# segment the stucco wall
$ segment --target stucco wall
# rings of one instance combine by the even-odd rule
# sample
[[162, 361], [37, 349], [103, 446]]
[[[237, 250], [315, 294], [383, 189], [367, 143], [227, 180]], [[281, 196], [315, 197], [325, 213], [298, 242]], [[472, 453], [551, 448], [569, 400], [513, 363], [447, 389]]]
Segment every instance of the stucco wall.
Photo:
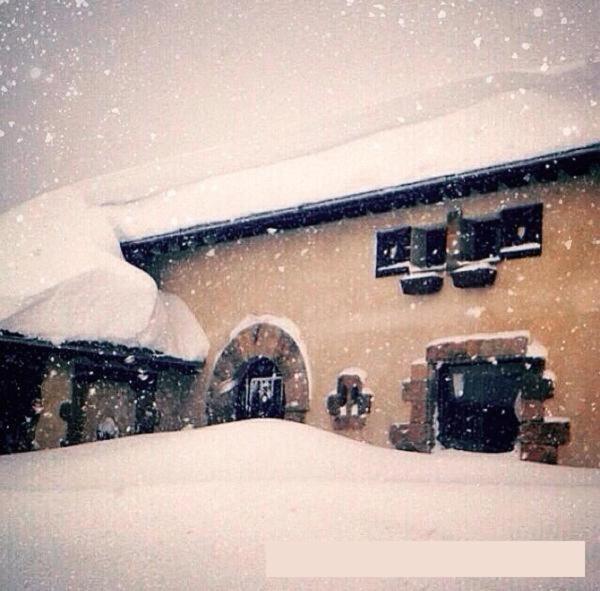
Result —
[[373, 409], [364, 429], [346, 434], [387, 447], [390, 423], [408, 419], [409, 406], [400, 400], [400, 381], [409, 377], [410, 362], [422, 357], [429, 340], [456, 334], [525, 330], [549, 350], [547, 367], [557, 374], [555, 397], [546, 404], [550, 413], [571, 418], [572, 442], [559, 450], [559, 464], [600, 466], [598, 343], [600, 316], [598, 309], [599, 217], [595, 201], [599, 193], [598, 177], [585, 177], [456, 201], [451, 206], [461, 205], [465, 215], [497, 211], [504, 202], [544, 201], [543, 256], [500, 262], [494, 287], [464, 290], [455, 288], [447, 275], [442, 291], [434, 295], [410, 296], [401, 294], [397, 277], [374, 279], [375, 231], [389, 226], [444, 222], [450, 205], [424, 206], [281, 233], [270, 234], [164, 257], [154, 269], [163, 288], [180, 296], [191, 307], [209, 336], [211, 347], [204, 378], [197, 383], [194, 415], [202, 416], [203, 393], [215, 356], [228, 343], [232, 329], [248, 314], [270, 314], [288, 318], [299, 327], [309, 359], [311, 401], [306, 423], [332, 428], [323, 399], [335, 386], [337, 373], [348, 365], [363, 368], [368, 374], [365, 385], [374, 391]]
[[[59, 415], [60, 402], [72, 400], [72, 366], [71, 362], [49, 361], [41, 389], [43, 408], [35, 433], [36, 442], [41, 449], [60, 447], [60, 439], [65, 438], [67, 425]], [[96, 441], [96, 426], [104, 417], [111, 416], [116, 421], [122, 437], [134, 433], [135, 423], [134, 393], [127, 383], [99, 380], [88, 387], [93, 389], [93, 397], [89, 398], [86, 407], [86, 420], [84, 430], [84, 441]], [[166, 371], [159, 374], [156, 392], [156, 404], [160, 414], [160, 421], [155, 430], [156, 432], [180, 430], [189, 424], [199, 424], [202, 411], [201, 407], [193, 402], [192, 394], [196, 376], [182, 375], [174, 371]]]
[[72, 395], [70, 374], [71, 370], [70, 363], [66, 362], [50, 361], [47, 367], [46, 374], [41, 388], [43, 408], [36, 430], [35, 437], [37, 443], [41, 449], [59, 447], [61, 438], [65, 438], [66, 424], [60, 417], [59, 412], [61, 401], [70, 400]]

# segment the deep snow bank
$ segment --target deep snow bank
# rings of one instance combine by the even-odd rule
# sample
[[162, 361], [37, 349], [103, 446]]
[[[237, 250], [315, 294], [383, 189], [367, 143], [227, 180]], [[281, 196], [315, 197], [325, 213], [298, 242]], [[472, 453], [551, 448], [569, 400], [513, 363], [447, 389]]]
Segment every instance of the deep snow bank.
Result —
[[[466, 540], [597, 540], [600, 533], [600, 471], [520, 462], [515, 454], [482, 454], [444, 450], [428, 456], [378, 448], [303, 425], [278, 420], [253, 420], [188, 431], [133, 437], [57, 450], [0, 457], [0, 472], [0, 587], [8, 589], [88, 589], [92, 588], [163, 589], [389, 589], [469, 590], [546, 589], [548, 580], [460, 580], [266, 580], [264, 573], [264, 545], [265, 541]], [[587, 579], [552, 580], [552, 589], [568, 591], [597, 589], [600, 582], [600, 549], [591, 542], [588, 547]]]
[[3, 213], [0, 217], [0, 278], [0, 328], [49, 340], [56, 344], [71, 340], [99, 340], [134, 346], [144, 346], [173, 356], [192, 360], [205, 358], [208, 347], [206, 337], [189, 309], [177, 296], [160, 292], [151, 276], [124, 261], [114, 230], [100, 209], [86, 204], [82, 195], [70, 187], [40, 196]]

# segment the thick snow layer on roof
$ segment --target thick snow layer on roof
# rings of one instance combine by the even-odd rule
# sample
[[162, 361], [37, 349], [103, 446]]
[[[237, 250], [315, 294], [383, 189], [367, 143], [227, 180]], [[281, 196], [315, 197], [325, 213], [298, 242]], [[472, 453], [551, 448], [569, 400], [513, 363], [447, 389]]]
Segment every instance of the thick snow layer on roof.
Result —
[[356, 121], [346, 120], [330, 126], [312, 152], [303, 154], [300, 140], [297, 157], [265, 163], [261, 155], [238, 145], [221, 146], [218, 151], [201, 153], [81, 183], [77, 188], [90, 202], [103, 206], [108, 212], [122, 240], [129, 240], [167, 233], [181, 229], [311, 203], [364, 191], [468, 171], [595, 143], [600, 140], [600, 121], [593, 97], [598, 95], [600, 62], [580, 61], [553, 68], [550, 72], [498, 72], [446, 86], [437, 87], [380, 105], [376, 113], [362, 113]]
[[[394, 127], [412, 128], [497, 96], [526, 93], [519, 106], [532, 108], [522, 115], [518, 107], [496, 111], [486, 123], [510, 129], [526, 142], [537, 137], [539, 150], [566, 143], [573, 146], [594, 133], [594, 128], [581, 125], [580, 113], [597, 111], [598, 93], [593, 83], [565, 75], [565, 70], [598, 58], [596, 0], [524, 0], [505, 2], [494, 0], [443, 2], [439, 0], [335, 0], [315, 3], [284, 0], [273, 2], [205, 0], [152, 3], [77, 2], [45, 2], [39, 16], [15, 1], [0, 3], [0, 21], [8, 23], [0, 50], [3, 105], [0, 129], [0, 203], [15, 202], [53, 187], [150, 162], [174, 158], [160, 168], [166, 182], [156, 184], [153, 164], [121, 180], [115, 195], [147, 193], [321, 151]], [[540, 105], [532, 95], [541, 94], [555, 104], [539, 115], [544, 128], [556, 129], [558, 137], [542, 134], [527, 122]], [[463, 128], [452, 128], [449, 120], [445, 136], [460, 135]], [[24, 40], [35, 40], [36, 53]], [[475, 130], [465, 128], [465, 138]]]
[[578, 540], [587, 541], [587, 579], [552, 579], [552, 589], [559, 591], [600, 589], [600, 553], [595, 542], [600, 534], [600, 471], [520, 462], [515, 454], [483, 454], [443, 450], [428, 456], [378, 448], [300, 424], [273, 420], [253, 420], [187, 431], [126, 438], [63, 449], [0, 457], [0, 560], [0, 589], [88, 589], [101, 588], [152, 589], [303, 589], [427, 589], [431, 591], [531, 589], [549, 588], [547, 579], [469, 581], [457, 579], [351, 579], [321, 580], [265, 579], [265, 543], [282, 541], [331, 542], [450, 540]]
[[28, 201], [0, 215], [0, 277], [0, 328], [48, 340], [56, 344], [71, 340], [105, 341], [134, 346], [144, 346], [173, 356], [191, 360], [202, 359], [206, 356], [208, 345], [205, 335], [187, 306], [177, 296], [159, 291], [153, 278], [123, 260], [118, 240], [103, 211], [96, 207], [89, 207], [77, 192], [62, 190], [60, 198], [47, 194]]

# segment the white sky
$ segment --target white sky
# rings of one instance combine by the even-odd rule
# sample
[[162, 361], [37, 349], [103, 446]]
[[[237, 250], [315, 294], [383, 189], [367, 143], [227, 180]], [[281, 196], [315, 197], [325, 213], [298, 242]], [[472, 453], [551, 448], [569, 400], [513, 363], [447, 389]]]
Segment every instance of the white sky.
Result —
[[180, 0], [176, 2], [23, 1], [11, 0], [0, 3], [0, 208], [43, 190], [160, 158], [200, 150], [199, 158], [221, 150], [244, 162], [249, 152], [260, 153], [262, 163], [319, 149], [351, 137], [353, 121], [372, 121], [385, 102], [398, 100], [397, 117], [410, 117], [405, 97], [473, 77], [498, 72], [552, 70], [575, 61], [599, 57], [598, 28], [593, 0], [575, 2], [531, 0], [500, 2], [489, 0], [447, 2], [330, 0], [321, 2]]

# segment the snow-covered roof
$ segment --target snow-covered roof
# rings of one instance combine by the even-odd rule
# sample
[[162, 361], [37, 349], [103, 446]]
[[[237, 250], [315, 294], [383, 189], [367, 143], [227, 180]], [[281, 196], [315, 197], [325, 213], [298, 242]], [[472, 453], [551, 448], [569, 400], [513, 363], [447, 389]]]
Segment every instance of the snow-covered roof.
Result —
[[[314, 198], [296, 202], [292, 199], [277, 199], [273, 209], [268, 209], [259, 198], [255, 207], [236, 197], [231, 200], [206, 197], [203, 207], [195, 207], [192, 200], [183, 199], [190, 207], [189, 211], [197, 214], [204, 206], [206, 215], [199, 215], [197, 224], [155, 234], [161, 228], [165, 229], [168, 224], [164, 219], [159, 223], [145, 224], [148, 219], [158, 220], [158, 203], [135, 202], [124, 206], [127, 211], [126, 222], [150, 235], [132, 239], [126, 231], [121, 245], [126, 258], [137, 264], [150, 255], [264, 233], [275, 233], [282, 230], [386, 211], [396, 208], [435, 203], [448, 199], [470, 196], [472, 192], [490, 192], [503, 184], [514, 188], [538, 179], [545, 181], [557, 178], [560, 173], [581, 174], [588, 171], [591, 166], [600, 162], [600, 142], [519, 160], [502, 162], [482, 168], [446, 174], [413, 182], [408, 182], [330, 198]], [[241, 183], [238, 191], [231, 194], [244, 196], [253, 192], [252, 187], [245, 192]], [[108, 208], [113, 215], [123, 207], [113, 205]], [[137, 207], [142, 215], [139, 219], [133, 212]], [[121, 231], [118, 217], [112, 217]], [[170, 196], [176, 200], [177, 193], [173, 191]], [[227, 211], [233, 217], [223, 218]], [[315, 187], [316, 196], [322, 196]], [[173, 218], [170, 222], [174, 223], [180, 218]], [[170, 211], [168, 203], [163, 209]], [[180, 211], [178, 204], [173, 211]]]
[[47, 193], [0, 214], [0, 277], [0, 329], [48, 340], [56, 345], [71, 341], [102, 341], [136, 347], [143, 347], [175, 357], [190, 360], [203, 360], [208, 352], [208, 341], [193, 314], [179, 297], [160, 290], [149, 275], [125, 261], [113, 229], [100, 208], [88, 206], [78, 193], [63, 191], [59, 199]]
[[[175, 296], [161, 295], [151, 277], [123, 261], [119, 243], [128, 251], [162, 236], [178, 241], [188, 230], [248, 220], [248, 232], [267, 231], [269, 226], [255, 224], [255, 217], [276, 212], [310, 223], [309, 207], [387, 196], [394, 204], [394, 189], [426, 185], [440, 191], [446, 179], [591, 146], [597, 156], [600, 133], [598, 107], [600, 59], [593, 22], [594, 2], [566, 3], [546, 0], [543, 6], [486, 1], [439, 6], [432, 2], [374, 4], [348, 0], [345, 5], [299, 3], [231, 7], [219, 1], [199, 11], [195, 3], [179, 3], [177, 8], [153, 6], [160, 26], [155, 41], [149, 21], [133, 8], [126, 15], [80, 1], [73, 16], [62, 6], [48, 6], [39, 25], [57, 27], [38, 37], [45, 63], [33, 64], [20, 38], [21, 26], [11, 26], [1, 69], [11, 80], [1, 89], [10, 95], [5, 124], [0, 122], [3, 170], [0, 180], [1, 202], [23, 199], [22, 186], [30, 187], [29, 194], [89, 171], [91, 178], [47, 192], [2, 213], [0, 221], [0, 328], [61, 342], [67, 339], [89, 339], [152, 347], [185, 358], [202, 358], [208, 343], [189, 310]], [[15, 2], [0, 7], [8, 22], [21, 22]], [[88, 41], [112, 42], [104, 51], [87, 51]], [[97, 61], [100, 54], [109, 58], [116, 49], [119, 59], [109, 67]], [[29, 136], [46, 131], [42, 152]], [[99, 170], [116, 171], [120, 162], [125, 170], [95, 177]], [[178, 338], [167, 328], [176, 325], [183, 331]], [[369, 210], [361, 206], [352, 210], [352, 216]], [[21, 69], [26, 62], [30, 70], [23, 80]], [[186, 46], [188, 39], [198, 40], [200, 46]]]
[[293, 150], [282, 159], [253, 152], [252, 145], [222, 144], [210, 150], [193, 153], [85, 181], [73, 187], [89, 202], [106, 210], [122, 243], [167, 234], [190, 228], [392, 187], [396, 187], [542, 157], [596, 144], [600, 141], [600, 123], [597, 106], [598, 88], [600, 84], [600, 59], [592, 55], [546, 68], [519, 69], [508, 63], [501, 71], [490, 69], [487, 73], [415, 92], [375, 106], [376, 110], [364, 112], [325, 128], [321, 142], [305, 145], [303, 138], [308, 132], [293, 134], [288, 138]]

